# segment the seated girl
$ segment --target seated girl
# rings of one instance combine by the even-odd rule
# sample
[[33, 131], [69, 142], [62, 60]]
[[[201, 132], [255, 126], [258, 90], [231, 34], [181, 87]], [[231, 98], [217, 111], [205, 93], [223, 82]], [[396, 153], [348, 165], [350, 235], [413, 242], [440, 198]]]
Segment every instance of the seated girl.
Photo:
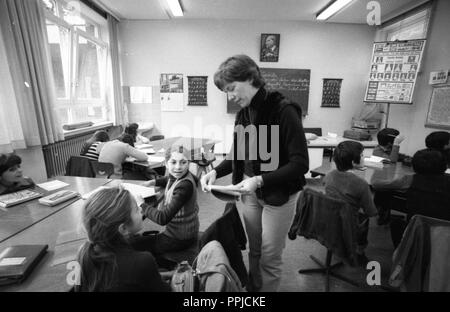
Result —
[[94, 160], [98, 160], [98, 156], [97, 147], [100, 143], [109, 141], [109, 136], [107, 132], [103, 130], [100, 130], [95, 132], [93, 136], [90, 138], [83, 144], [82, 149], [80, 153], [81, 156], [85, 156]]
[[23, 176], [21, 168], [21, 158], [14, 154], [0, 154], [0, 195], [14, 192], [29, 188], [35, 185], [31, 178]]
[[153, 256], [147, 252], [136, 251], [129, 245], [128, 238], [142, 229], [142, 218], [141, 209], [127, 190], [115, 186], [115, 188], [105, 188], [93, 194], [87, 201], [84, 207], [82, 217], [83, 224], [88, 236], [88, 240], [78, 253], [78, 260], [81, 267], [80, 284], [75, 287], [75, 291], [127, 291], [140, 292], [144, 291], [157, 292], [170, 291], [170, 286], [163, 281]]
[[150, 250], [159, 261], [164, 253], [172, 251], [178, 251], [186, 249], [196, 243], [198, 237], [199, 225], [197, 195], [197, 186], [198, 180], [189, 170], [189, 165], [190, 153], [182, 146], [173, 146], [165, 152], [166, 166], [168, 170], [168, 176], [149, 181], [143, 184], [147, 186], [165, 187], [164, 195], [156, 205], [150, 205], [144, 202], [142, 198], [137, 199], [138, 203], [143, 209], [145, 216], [157, 224], [166, 226], [164, 232], [154, 235], [137, 237], [133, 243], [134, 247], [139, 250]]

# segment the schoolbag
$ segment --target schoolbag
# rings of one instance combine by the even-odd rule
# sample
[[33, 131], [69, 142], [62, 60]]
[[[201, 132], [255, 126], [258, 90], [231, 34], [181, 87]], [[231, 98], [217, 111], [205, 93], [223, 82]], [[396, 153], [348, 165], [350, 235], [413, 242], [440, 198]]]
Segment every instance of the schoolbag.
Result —
[[217, 241], [213, 240], [204, 246], [193, 263], [193, 267], [186, 261], [181, 262], [176, 268], [171, 280], [171, 286], [174, 292], [239, 292], [243, 291], [239, 278], [235, 272], [231, 267], [221, 244]]

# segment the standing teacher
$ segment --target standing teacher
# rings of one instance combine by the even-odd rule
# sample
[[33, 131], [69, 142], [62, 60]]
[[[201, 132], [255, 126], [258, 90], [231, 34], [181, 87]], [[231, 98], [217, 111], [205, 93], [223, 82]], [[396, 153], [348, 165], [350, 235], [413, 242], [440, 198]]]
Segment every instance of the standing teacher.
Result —
[[[259, 67], [251, 58], [245, 55], [235, 55], [222, 63], [214, 76], [215, 85], [227, 95], [229, 99], [234, 101], [242, 108], [236, 115], [233, 146], [225, 160], [201, 179], [202, 189], [206, 191], [207, 185], [214, 184], [215, 180], [232, 173], [232, 183], [238, 186], [244, 206], [243, 215], [249, 243], [249, 280], [247, 291], [278, 291], [281, 279], [282, 253], [294, 213], [299, 192], [305, 184], [304, 174], [309, 170], [307, 144], [302, 124], [302, 114], [300, 106], [286, 98], [278, 92], [266, 91]], [[266, 157], [270, 149], [270, 160]], [[249, 134], [249, 139], [245, 141], [246, 134]]]

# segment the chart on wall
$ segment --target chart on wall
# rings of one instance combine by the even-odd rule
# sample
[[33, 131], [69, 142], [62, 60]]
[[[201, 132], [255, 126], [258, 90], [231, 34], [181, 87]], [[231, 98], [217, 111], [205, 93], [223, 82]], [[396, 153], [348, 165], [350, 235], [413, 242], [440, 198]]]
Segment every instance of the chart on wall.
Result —
[[426, 40], [410, 40], [407, 41], [374, 42], [369, 77], [364, 100], [366, 102], [396, 103], [403, 104], [412, 104], [413, 93], [417, 78], [417, 74], [420, 66]]
[[183, 88], [183, 74], [170, 74], [162, 73], [160, 77], [160, 87], [161, 107], [161, 111], [183, 111], [183, 101], [184, 97]]
[[[278, 91], [291, 100], [300, 105], [303, 115], [306, 115], [308, 111], [309, 91], [310, 81], [310, 69], [291, 69], [269, 68], [260, 68], [263, 78], [266, 83], [266, 88], [271, 91]], [[240, 110], [239, 106], [228, 98], [227, 113], [235, 113]]]
[[195, 106], [207, 106], [207, 76], [188, 76], [188, 105]]

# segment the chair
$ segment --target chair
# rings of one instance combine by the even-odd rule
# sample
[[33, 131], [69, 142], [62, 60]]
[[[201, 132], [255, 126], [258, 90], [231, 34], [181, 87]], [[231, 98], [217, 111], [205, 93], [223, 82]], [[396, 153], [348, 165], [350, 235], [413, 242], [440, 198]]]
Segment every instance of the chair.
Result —
[[325, 264], [312, 255], [309, 256], [313, 261], [319, 265], [319, 268], [305, 269], [298, 270], [299, 274], [316, 273], [322, 273], [326, 275], [325, 291], [329, 293], [330, 287], [330, 276], [337, 278], [357, 287], [363, 287], [360, 284], [334, 271], [344, 263], [341, 262], [331, 265], [333, 253], [337, 255], [350, 266], [356, 266], [357, 262], [356, 249], [357, 241], [356, 237], [357, 233], [357, 223], [355, 215], [352, 208], [347, 203], [330, 197], [320, 192], [310, 189], [305, 189], [300, 196], [297, 205], [297, 211], [289, 232], [288, 237], [292, 240], [299, 236], [303, 236], [308, 239], [315, 239], [327, 248]]
[[90, 162], [92, 161], [88, 158], [83, 156], [71, 156], [68, 161], [66, 165], [66, 169], [65, 174], [67, 176], [90, 177], [95, 177], [95, 174], [92, 168]]
[[201, 152], [202, 159], [200, 160], [193, 160], [192, 162], [196, 164], [198, 169], [197, 170], [197, 178], [201, 179], [200, 178], [203, 172], [207, 173], [209, 171], [214, 169], [213, 163], [216, 159], [214, 152], [214, 149], [215, 145], [211, 145], [213, 146], [205, 153], [202, 147], [202, 154]]
[[154, 135], [150, 137], [149, 140], [152, 141], [161, 140], [165, 138], [164, 135]]
[[95, 161], [91, 161], [91, 165], [96, 177], [101, 177], [110, 178], [111, 175], [114, 174], [114, 165], [111, 163], [101, 162]]

